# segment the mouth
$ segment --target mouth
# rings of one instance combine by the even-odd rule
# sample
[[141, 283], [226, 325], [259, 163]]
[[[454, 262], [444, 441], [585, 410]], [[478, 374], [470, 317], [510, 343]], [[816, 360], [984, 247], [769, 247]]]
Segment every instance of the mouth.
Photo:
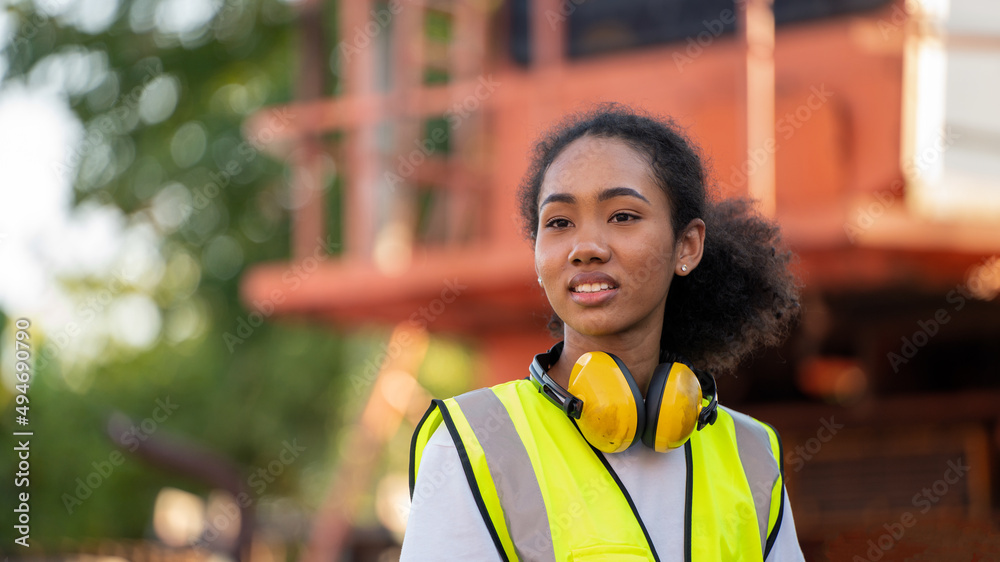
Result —
[[600, 293], [598, 292], [613, 290], [618, 288], [616, 284], [604, 282], [598, 283], [582, 283], [571, 287], [570, 290], [574, 293]]
[[571, 280], [568, 287], [572, 300], [581, 306], [596, 306], [605, 304], [619, 292], [620, 284], [612, 277], [602, 272], [587, 272], [578, 274]]

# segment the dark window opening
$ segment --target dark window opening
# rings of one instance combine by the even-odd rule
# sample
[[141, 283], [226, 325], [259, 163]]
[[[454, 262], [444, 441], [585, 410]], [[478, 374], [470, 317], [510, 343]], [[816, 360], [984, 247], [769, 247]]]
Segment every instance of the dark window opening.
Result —
[[[530, 28], [532, 24], [552, 27], [554, 21], [565, 17], [567, 29], [566, 55], [571, 59], [697, 38], [703, 32], [715, 37], [731, 33], [736, 29], [736, 1], [730, 0], [562, 0], [560, 13], [547, 14], [543, 21], [531, 22], [529, 16], [531, 6], [528, 0], [514, 0], [509, 4], [510, 16], [510, 55], [518, 64], [527, 65], [531, 59]], [[877, 9], [889, 4], [892, 0], [774, 0], [775, 21], [777, 26]]]

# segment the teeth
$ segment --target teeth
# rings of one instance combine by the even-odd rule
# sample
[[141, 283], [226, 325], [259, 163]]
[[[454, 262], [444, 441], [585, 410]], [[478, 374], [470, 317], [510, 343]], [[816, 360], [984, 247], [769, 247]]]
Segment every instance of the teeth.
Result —
[[574, 292], [583, 293], [591, 293], [608, 290], [614, 287], [606, 283], [591, 283], [587, 284], [583, 284], [579, 285], [574, 288]]

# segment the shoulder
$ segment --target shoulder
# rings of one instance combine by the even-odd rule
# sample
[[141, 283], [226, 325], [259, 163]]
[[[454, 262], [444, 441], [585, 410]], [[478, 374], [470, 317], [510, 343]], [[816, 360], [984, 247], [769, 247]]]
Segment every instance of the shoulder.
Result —
[[534, 392], [532, 382], [525, 380], [518, 380], [502, 383], [492, 387], [476, 389], [447, 399], [434, 399], [415, 428], [411, 442], [411, 474], [422, 465], [424, 451], [431, 447], [448, 447], [454, 449], [462, 429], [478, 420], [490, 424], [490, 418], [496, 418], [499, 410], [518, 408], [523, 402], [532, 400], [530, 394]]
[[[731, 469], [741, 467], [752, 482], [772, 484], [778, 489], [783, 482], [784, 473], [782, 447], [777, 432], [769, 425], [750, 416], [727, 407], [720, 406], [715, 423], [692, 435], [689, 449], [692, 453], [695, 463], [707, 462], [713, 465], [720, 462]], [[774, 501], [780, 501], [780, 497], [774, 492]]]
[[498, 384], [491, 387], [478, 388], [443, 400], [434, 399], [424, 419], [420, 421], [420, 426], [424, 425], [426, 420], [434, 424], [440, 423], [442, 418], [446, 425], [452, 425], [452, 420], [458, 417], [466, 418], [483, 416], [483, 410], [494, 409], [518, 410], [526, 405], [535, 403], [541, 396], [532, 382], [526, 379], [519, 379]]
[[770, 425], [751, 416], [742, 412], [736, 410], [730, 407], [719, 404], [718, 409], [724, 412], [733, 418], [745, 423], [751, 423], [759, 425], [769, 429], [773, 430]]
[[769, 424], [746, 414], [720, 404], [719, 409], [724, 418], [731, 421], [726, 422], [727, 426], [731, 423], [736, 439], [744, 446], [759, 444], [771, 450], [780, 462], [781, 454], [781, 441], [778, 432]]
[[433, 448], [455, 449], [455, 443], [451, 435], [445, 426], [439, 425], [434, 431], [427, 443], [426, 447]]
[[[525, 384], [532, 386], [528, 380], [517, 380], [503, 383], [491, 387], [475, 389], [446, 399], [433, 399], [427, 410], [415, 428], [414, 439], [419, 439], [421, 447], [427, 444], [432, 434], [438, 433], [441, 425], [452, 426], [454, 414], [464, 414], [464, 410], [472, 411], [476, 408], [483, 405], [484, 399], [492, 403], [498, 403], [490, 397], [495, 396], [501, 399], [522, 394], [522, 389]], [[502, 400], [506, 403], [511, 400]]]
[[441, 400], [433, 400], [432, 403], [443, 404], [449, 406], [455, 403], [460, 403], [481, 395], [488, 393], [493, 394], [501, 398], [507, 398], [515, 395], [536, 394], [537, 389], [531, 381], [526, 378], [508, 381], [488, 387], [483, 387], [475, 389]]
[[440, 488], [441, 476], [451, 477], [461, 473], [462, 467], [455, 443], [446, 427], [442, 425], [436, 429], [427, 442], [420, 459], [419, 472], [411, 475], [413, 486], [411, 493], [411, 501], [419, 501], [430, 492], [424, 486], [419, 485], [428, 481], [434, 483], [434, 488]]

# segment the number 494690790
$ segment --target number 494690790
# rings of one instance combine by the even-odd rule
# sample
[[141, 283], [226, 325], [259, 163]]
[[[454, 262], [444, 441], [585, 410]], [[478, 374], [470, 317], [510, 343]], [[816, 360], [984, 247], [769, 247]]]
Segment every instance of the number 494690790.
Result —
[[28, 425], [28, 404], [29, 400], [27, 394], [29, 387], [31, 372], [31, 349], [28, 342], [30, 335], [27, 330], [30, 326], [30, 322], [23, 318], [17, 320], [15, 324], [17, 329], [15, 333], [15, 372], [17, 380], [15, 387], [18, 392], [15, 397], [17, 416], [16, 420], [19, 425]]

